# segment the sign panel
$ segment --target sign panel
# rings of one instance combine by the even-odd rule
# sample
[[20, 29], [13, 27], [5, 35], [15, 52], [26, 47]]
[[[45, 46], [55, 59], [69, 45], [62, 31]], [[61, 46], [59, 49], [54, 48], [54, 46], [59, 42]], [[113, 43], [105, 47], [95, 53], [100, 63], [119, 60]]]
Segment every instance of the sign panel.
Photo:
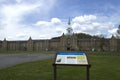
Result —
[[86, 53], [82, 52], [58, 52], [56, 56], [55, 64], [75, 64], [84, 65], [88, 65], [88, 62], [87, 58]]

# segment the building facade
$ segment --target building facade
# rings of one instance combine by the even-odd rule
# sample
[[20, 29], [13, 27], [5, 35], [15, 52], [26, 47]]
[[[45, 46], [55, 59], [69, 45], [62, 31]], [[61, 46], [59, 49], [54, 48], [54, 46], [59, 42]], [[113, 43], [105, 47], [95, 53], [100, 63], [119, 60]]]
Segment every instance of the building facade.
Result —
[[74, 34], [72, 35], [70, 39], [69, 40], [65, 34], [64, 34], [59, 38], [42, 40], [32, 40], [31, 36], [27, 41], [8, 41], [5, 39], [2, 41], [0, 41], [0, 50], [6, 50], [10, 51], [8, 50], [12, 51], [10, 50], [17, 51], [43, 51], [47, 50], [60, 51], [120, 51], [120, 40], [115, 38], [116, 37], [113, 37], [109, 39], [105, 39], [104, 42], [102, 40], [98, 39], [77, 39], [77, 36]]
[[67, 30], [67, 34], [64, 34], [63, 32], [62, 36], [61, 36], [57, 38], [48, 39], [40, 40], [34, 40], [30, 37], [28, 40], [24, 41], [9, 41], [5, 39], [2, 41], [0, 41], [0, 50], [5, 50], [12, 51], [10, 50], [17, 51], [43, 51], [47, 50], [60, 51], [120, 51], [120, 39], [117, 39], [113, 36], [109, 39], [92, 38], [78, 38], [76, 34], [74, 34], [72, 28], [70, 26], [70, 20], [68, 23], [69, 28], [68, 26]]

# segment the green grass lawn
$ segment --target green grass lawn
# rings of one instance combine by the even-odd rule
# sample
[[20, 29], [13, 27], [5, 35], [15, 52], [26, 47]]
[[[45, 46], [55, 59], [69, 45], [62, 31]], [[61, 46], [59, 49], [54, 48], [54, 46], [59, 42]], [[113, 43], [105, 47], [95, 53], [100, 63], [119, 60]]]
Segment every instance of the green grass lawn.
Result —
[[[49, 60], [44, 60], [40, 61], [30, 62], [21, 64], [11, 67], [3, 69], [0, 70], [0, 80], [53, 80], [53, 69], [52, 62], [53, 64], [53, 59], [47, 59]], [[90, 70], [90, 79], [93, 80], [120, 80], [120, 53], [116, 52], [90, 52], [89, 54], [92, 66]], [[86, 69], [85, 67], [77, 66], [58, 66], [57, 69], [57, 80], [86, 80]]]
[[0, 50], [0, 54], [22, 54], [27, 53], [28, 54], [39, 53], [37, 54], [41, 53], [39, 54], [43, 53], [48, 54], [50, 53], [53, 54], [57, 51], [13, 51], [15, 50], [11, 51], [13, 50], [10, 51]]

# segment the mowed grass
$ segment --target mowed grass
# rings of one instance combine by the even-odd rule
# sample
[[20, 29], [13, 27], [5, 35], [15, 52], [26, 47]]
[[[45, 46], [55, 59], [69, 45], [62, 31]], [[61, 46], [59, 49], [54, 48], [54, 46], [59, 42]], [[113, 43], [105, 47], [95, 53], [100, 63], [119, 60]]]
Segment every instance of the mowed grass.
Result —
[[0, 50], [0, 54], [22, 54], [26, 53], [27, 54], [32, 54], [36, 53], [41, 54], [41, 53], [48, 54], [50, 53], [53, 54], [57, 51], [19, 51], [15, 50], [17, 51], [11, 50], [12, 51], [8, 50], [9, 51], [4, 50]]
[[[0, 70], [0, 80], [53, 80], [53, 69], [52, 62], [53, 64], [53, 59], [46, 59], [48, 60], [44, 60], [38, 61], [25, 63], [17, 65], [12, 67], [6, 68]], [[91, 62], [92, 67], [90, 69], [90, 79], [93, 80], [120, 80], [120, 53], [118, 52], [88, 52]], [[57, 80], [86, 80], [86, 67], [76, 66], [57, 66]]]

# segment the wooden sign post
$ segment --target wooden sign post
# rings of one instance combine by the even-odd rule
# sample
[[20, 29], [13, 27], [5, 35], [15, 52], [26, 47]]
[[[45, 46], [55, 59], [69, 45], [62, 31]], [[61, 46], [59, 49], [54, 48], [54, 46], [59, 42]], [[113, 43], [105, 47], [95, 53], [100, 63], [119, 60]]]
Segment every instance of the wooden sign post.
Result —
[[90, 72], [90, 69], [91, 65], [87, 55], [85, 52], [57, 52], [55, 56], [55, 59], [53, 64], [54, 70], [54, 80], [56, 80], [57, 76], [57, 66], [85, 66], [86, 68], [86, 80], [90, 80], [90, 76], [89, 78], [90, 74], [89, 76]]

